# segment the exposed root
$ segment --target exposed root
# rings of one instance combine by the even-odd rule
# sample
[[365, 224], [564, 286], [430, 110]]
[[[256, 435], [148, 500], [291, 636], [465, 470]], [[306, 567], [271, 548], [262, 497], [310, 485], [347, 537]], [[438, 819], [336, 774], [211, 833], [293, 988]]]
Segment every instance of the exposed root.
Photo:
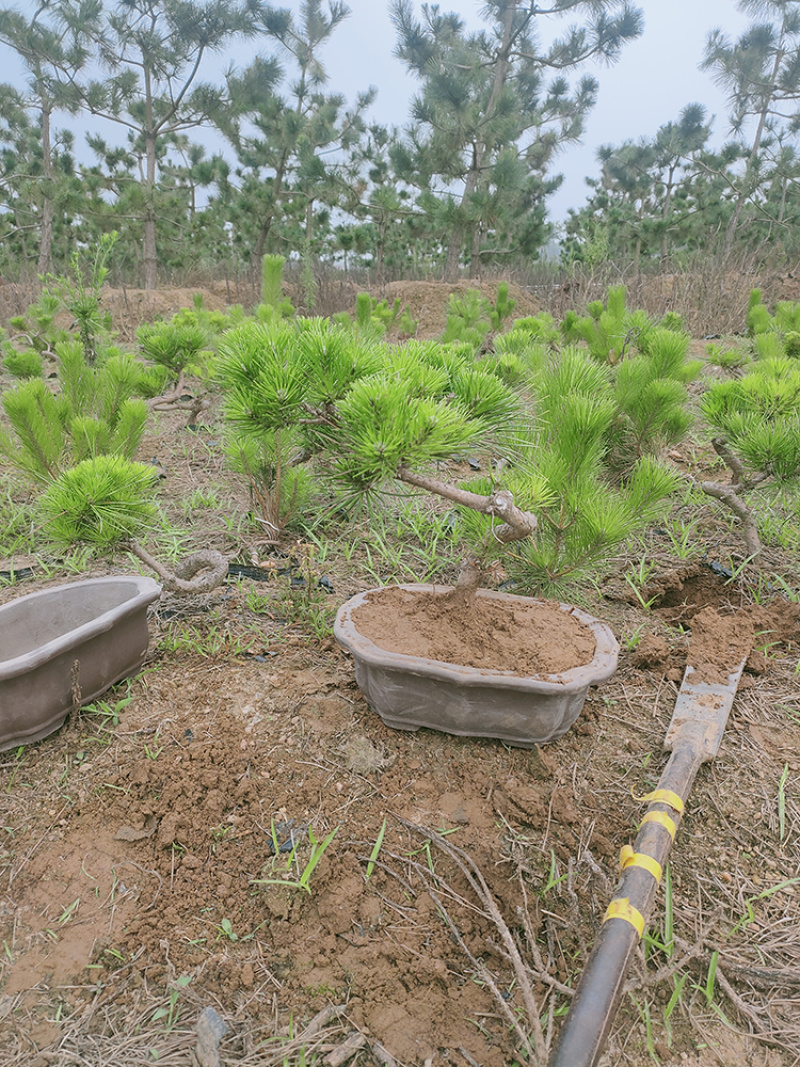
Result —
[[128, 542], [124, 547], [153, 570], [158, 576], [167, 590], [174, 593], [193, 594], [210, 592], [223, 583], [228, 571], [228, 561], [222, 554], [214, 550], [204, 550], [194, 553], [185, 560], [172, 572], [152, 556], [138, 543]]

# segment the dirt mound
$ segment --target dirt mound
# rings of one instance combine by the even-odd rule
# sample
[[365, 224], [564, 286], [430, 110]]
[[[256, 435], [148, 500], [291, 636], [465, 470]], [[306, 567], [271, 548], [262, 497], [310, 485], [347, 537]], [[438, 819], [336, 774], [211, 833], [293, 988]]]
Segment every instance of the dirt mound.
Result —
[[192, 308], [200, 298], [203, 306], [208, 311], [224, 311], [226, 307], [241, 302], [235, 287], [228, 287], [223, 283], [211, 287], [193, 288], [183, 287], [152, 290], [104, 287], [102, 299], [103, 307], [111, 314], [114, 326], [123, 340], [132, 340], [137, 326], [159, 319], [168, 320], [181, 308]]
[[[381, 291], [380, 296], [391, 306], [399, 296], [403, 309], [407, 309], [418, 325], [416, 337], [422, 339], [432, 339], [442, 334], [446, 325], [449, 297], [454, 294], [460, 296], [472, 289], [478, 289], [484, 297], [492, 303], [497, 300], [498, 281], [477, 281], [464, 279], [452, 283], [433, 281], [403, 281], [388, 283]], [[540, 304], [525, 290], [515, 283], [509, 282], [509, 298], [516, 301], [513, 313], [514, 318], [538, 314], [541, 310]], [[389, 333], [390, 339], [398, 339], [400, 335], [399, 326]]]

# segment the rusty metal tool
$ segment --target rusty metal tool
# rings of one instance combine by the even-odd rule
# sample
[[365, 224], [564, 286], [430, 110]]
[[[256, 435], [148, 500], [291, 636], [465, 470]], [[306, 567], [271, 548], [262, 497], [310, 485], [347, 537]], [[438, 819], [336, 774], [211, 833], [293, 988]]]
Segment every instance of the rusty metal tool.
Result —
[[671, 756], [655, 790], [642, 799], [650, 802], [632, 847], [622, 849], [621, 876], [563, 1026], [556, 1049], [549, 1060], [549, 1067], [594, 1067], [603, 1048], [622, 995], [628, 965], [651, 914], [661, 876], [683, 812], [686, 800], [701, 764], [716, 758], [747, 655], [722, 681], [708, 680], [692, 666], [687, 666], [664, 744]]

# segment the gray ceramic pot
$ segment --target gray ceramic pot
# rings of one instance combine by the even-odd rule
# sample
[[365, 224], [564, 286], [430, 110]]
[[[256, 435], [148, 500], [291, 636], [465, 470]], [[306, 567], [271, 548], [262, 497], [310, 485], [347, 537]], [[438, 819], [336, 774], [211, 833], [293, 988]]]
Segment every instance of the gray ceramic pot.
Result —
[[148, 605], [159, 597], [161, 588], [153, 579], [140, 576], [111, 576], [84, 580], [40, 590], [0, 606], [0, 751], [39, 740], [61, 727], [79, 692], [81, 704], [90, 702], [116, 682], [138, 670], [146, 654], [149, 638], [146, 614]]
[[[410, 730], [426, 727], [457, 735], [494, 738], [518, 747], [531, 747], [561, 737], [578, 718], [590, 686], [607, 680], [616, 669], [619, 647], [609, 627], [571, 605], [558, 605], [593, 632], [596, 644], [594, 656], [589, 664], [556, 675], [521, 677], [416, 657], [378, 648], [354, 623], [353, 612], [378, 590], [370, 590], [352, 598], [339, 609], [333, 631], [338, 642], [352, 654], [357, 681], [369, 704], [391, 728]], [[482, 589], [476, 595], [512, 604], [531, 599]], [[447, 587], [427, 585], [402, 585], [404, 590], [443, 594], [449, 591]]]

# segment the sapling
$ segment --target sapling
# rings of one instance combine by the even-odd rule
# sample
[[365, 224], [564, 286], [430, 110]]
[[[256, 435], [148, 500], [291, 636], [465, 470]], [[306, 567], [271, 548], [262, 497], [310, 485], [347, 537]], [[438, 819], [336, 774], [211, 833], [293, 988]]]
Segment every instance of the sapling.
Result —
[[53, 356], [55, 344], [59, 341], [69, 340], [68, 332], [56, 324], [56, 316], [62, 305], [59, 296], [44, 287], [34, 303], [30, 305], [24, 314], [12, 317], [8, 323], [12, 332], [10, 338], [2, 342], [2, 349], [5, 355], [18, 350], [17, 346], [24, 344], [26, 348], [48, 357]]
[[227, 573], [227, 561], [220, 553], [210, 550], [195, 553], [173, 570], [154, 558], [137, 540], [154, 527], [158, 511], [153, 496], [158, 474], [152, 466], [112, 455], [100, 455], [85, 460], [59, 474], [47, 487], [39, 499], [37, 505], [45, 535], [55, 544], [72, 547], [79, 544], [88, 545], [101, 553], [108, 553], [117, 548], [127, 551], [153, 569], [168, 590], [179, 593], [196, 593], [209, 591], [221, 583]]
[[689, 335], [658, 326], [647, 330], [638, 340], [638, 353], [631, 354], [616, 366], [613, 375], [613, 389], [617, 411], [611, 432], [612, 460], [624, 469], [645, 455], [656, 455], [664, 448], [682, 439], [692, 419], [686, 408], [687, 397], [686, 384], [698, 376], [702, 365], [700, 361], [686, 359], [690, 340]]
[[31, 379], [4, 393], [2, 402], [11, 430], [0, 430], [0, 453], [34, 482], [46, 483], [67, 467], [89, 456], [103, 454], [133, 456], [143, 434], [147, 416], [146, 404], [136, 397], [142, 367], [134, 358], [111, 350], [103, 362], [91, 364], [86, 359], [81, 345], [76, 341], [57, 343], [55, 352], [58, 362], [57, 390], [53, 391], [41, 378]]
[[565, 340], [569, 345], [581, 341], [585, 342], [594, 358], [603, 363], [616, 364], [628, 354], [632, 348], [639, 348], [654, 324], [644, 311], [628, 312], [626, 306], [627, 294], [624, 284], [609, 289], [606, 306], [600, 300], [589, 303], [586, 316], [579, 316], [574, 312], [568, 312], [562, 325]]
[[78, 328], [80, 340], [87, 363], [93, 363], [98, 354], [98, 344], [110, 336], [111, 324], [111, 314], [102, 309], [102, 289], [109, 272], [108, 262], [113, 252], [117, 237], [116, 231], [101, 236], [90, 256], [77, 250], [70, 259], [70, 273], [66, 275], [46, 275], [43, 279], [47, 288], [59, 298], [72, 315]]
[[41, 354], [34, 349], [18, 350], [10, 346], [6, 350], [3, 346], [7, 353], [3, 360], [4, 367], [13, 377], [21, 379], [39, 378], [43, 377], [43, 364]]
[[270, 321], [275, 318], [292, 318], [296, 312], [288, 297], [284, 297], [282, 292], [285, 258], [280, 255], [265, 255], [262, 260], [261, 295], [261, 303], [256, 310], [256, 318], [260, 321]]
[[388, 329], [392, 327], [403, 310], [402, 300], [398, 296], [391, 307], [386, 300], [379, 301], [367, 292], [359, 292], [356, 297], [355, 319], [347, 312], [341, 312], [333, 315], [333, 321], [339, 325], [351, 328], [362, 340], [376, 340], [383, 337]]
[[775, 311], [773, 316], [762, 302], [761, 289], [753, 289], [750, 295], [746, 320], [749, 334], [752, 338], [754, 347], [762, 359], [779, 354], [773, 342], [777, 340], [782, 350], [780, 354], [784, 354], [795, 359], [800, 357], [800, 302], [790, 301], [779, 301], [775, 306]]
[[510, 318], [516, 305], [517, 301], [509, 296], [509, 286], [507, 282], [499, 282], [497, 296], [494, 307], [490, 310], [490, 324], [492, 332], [496, 332], [500, 330], [505, 322]]
[[784, 357], [757, 361], [747, 375], [738, 379], [718, 382], [711, 386], [703, 398], [701, 408], [706, 421], [720, 433], [711, 440], [714, 449], [730, 471], [730, 480], [725, 482], [701, 481], [697, 483], [705, 493], [720, 501], [739, 519], [748, 556], [754, 558], [760, 554], [762, 545], [758, 529], [758, 516], [749, 502], [750, 495], [757, 488], [794, 483], [800, 474], [800, 362]]
[[491, 327], [492, 305], [477, 289], [469, 289], [462, 296], [452, 293], [449, 298], [445, 330], [442, 335], [442, 342], [467, 342], [477, 351], [481, 346]]

